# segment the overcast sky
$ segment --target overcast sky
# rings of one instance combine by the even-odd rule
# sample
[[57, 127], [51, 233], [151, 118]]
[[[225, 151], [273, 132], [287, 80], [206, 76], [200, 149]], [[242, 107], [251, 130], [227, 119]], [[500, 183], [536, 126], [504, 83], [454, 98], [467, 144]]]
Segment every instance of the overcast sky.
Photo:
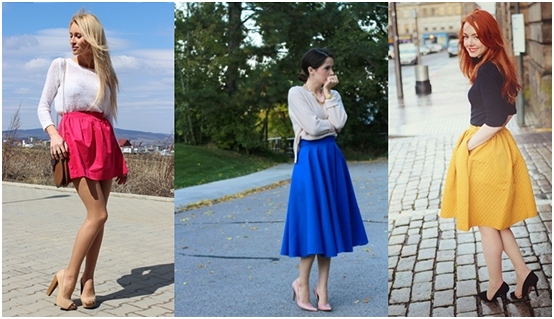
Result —
[[169, 133], [173, 131], [174, 121], [174, 79], [173, 75], [174, 55], [174, 3], [2, 3], [2, 130], [8, 129], [9, 123], [18, 106], [21, 105], [21, 129], [29, 129], [40, 128], [36, 111], [48, 69], [52, 61], [57, 57], [72, 58], [68, 34], [69, 21], [73, 14], [83, 8], [97, 16], [104, 27], [111, 52], [112, 61], [120, 83], [120, 91], [118, 97], [118, 122], [114, 124], [117, 128], [159, 133]]

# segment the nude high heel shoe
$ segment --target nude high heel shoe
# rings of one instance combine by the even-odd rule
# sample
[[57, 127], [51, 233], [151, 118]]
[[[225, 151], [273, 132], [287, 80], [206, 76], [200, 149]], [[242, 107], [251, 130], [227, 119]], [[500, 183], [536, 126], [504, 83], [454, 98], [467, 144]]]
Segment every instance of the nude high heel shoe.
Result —
[[318, 310], [310, 303], [308, 302], [301, 302], [298, 297], [298, 289], [297, 280], [295, 280], [292, 284], [293, 296], [293, 300], [297, 299], [296, 300], [296, 304], [297, 302], [298, 307], [304, 310], [314, 312]]
[[71, 299], [67, 299], [62, 296], [63, 287], [64, 281], [64, 269], [58, 271], [54, 277], [49, 287], [46, 292], [49, 297], [59, 284], [58, 293], [56, 297], [56, 301], [55, 304], [64, 310], [76, 310], [76, 306]]
[[322, 311], [331, 311], [332, 309], [332, 308], [329, 303], [325, 304], [320, 304], [319, 301], [319, 296], [317, 292], [317, 285], [316, 285], [313, 290], [314, 294], [316, 297], [318, 304], [317, 303], [317, 308]]
[[95, 308], [96, 304], [96, 297], [95, 295], [87, 297], [83, 297], [83, 290], [84, 284], [81, 277], [80, 283], [81, 287], [81, 290], [80, 297], [83, 308], [88, 309], [90, 309]]

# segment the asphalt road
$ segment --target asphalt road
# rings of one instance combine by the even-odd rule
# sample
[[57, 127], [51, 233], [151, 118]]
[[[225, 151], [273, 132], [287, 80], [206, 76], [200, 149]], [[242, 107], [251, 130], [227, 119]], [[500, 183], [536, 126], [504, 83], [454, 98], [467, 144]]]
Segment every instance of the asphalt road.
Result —
[[[299, 309], [292, 300], [291, 283], [297, 276], [299, 259], [279, 255], [290, 184], [211, 206], [175, 214], [175, 316], [321, 316], [322, 312], [310, 313]], [[324, 316], [388, 316], [387, 283], [387, 163], [383, 161], [376, 163], [360, 163], [348, 164], [370, 244], [355, 248], [354, 253], [343, 253], [332, 260], [329, 288], [330, 302], [334, 310]], [[317, 278], [317, 267], [314, 263], [310, 281], [313, 287]], [[229, 179], [229, 191], [232, 192], [233, 181]], [[313, 304], [316, 300], [311, 294]]]

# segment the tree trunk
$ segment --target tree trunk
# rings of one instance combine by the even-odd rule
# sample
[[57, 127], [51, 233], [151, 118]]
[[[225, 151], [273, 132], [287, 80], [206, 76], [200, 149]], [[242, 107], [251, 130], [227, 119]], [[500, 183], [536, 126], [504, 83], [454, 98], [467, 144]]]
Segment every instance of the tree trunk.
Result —
[[239, 74], [239, 64], [237, 60], [237, 51], [240, 47], [242, 40], [242, 23], [241, 19], [242, 7], [242, 2], [229, 2], [228, 4], [228, 50], [229, 64], [227, 65], [226, 84], [226, 90], [229, 96], [233, 95], [237, 88], [237, 84], [236, 84]]

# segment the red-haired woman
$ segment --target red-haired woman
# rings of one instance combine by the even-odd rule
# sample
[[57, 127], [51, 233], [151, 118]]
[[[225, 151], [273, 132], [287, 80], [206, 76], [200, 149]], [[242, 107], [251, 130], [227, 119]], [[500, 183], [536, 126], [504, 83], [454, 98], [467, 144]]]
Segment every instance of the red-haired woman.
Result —
[[499, 297], [505, 298], [509, 288], [502, 278], [502, 251], [507, 254], [514, 267], [516, 275], [516, 286], [510, 297], [520, 299], [529, 295], [532, 287], [536, 287], [538, 278], [526, 265], [510, 226], [525, 219], [536, 216], [537, 212], [532, 188], [525, 162], [511, 134], [505, 126], [516, 112], [515, 101], [520, 86], [517, 82], [515, 64], [507, 55], [501, 32], [498, 24], [491, 14], [483, 10], [477, 9], [462, 19], [459, 42], [462, 49], [459, 54], [461, 71], [472, 83], [468, 96], [471, 107], [471, 127], [465, 131], [456, 144], [447, 174], [440, 216], [446, 218], [456, 217], [457, 229], [466, 231], [477, 225], [481, 236], [483, 252], [489, 277], [488, 289], [479, 293], [481, 300], [491, 301]]

